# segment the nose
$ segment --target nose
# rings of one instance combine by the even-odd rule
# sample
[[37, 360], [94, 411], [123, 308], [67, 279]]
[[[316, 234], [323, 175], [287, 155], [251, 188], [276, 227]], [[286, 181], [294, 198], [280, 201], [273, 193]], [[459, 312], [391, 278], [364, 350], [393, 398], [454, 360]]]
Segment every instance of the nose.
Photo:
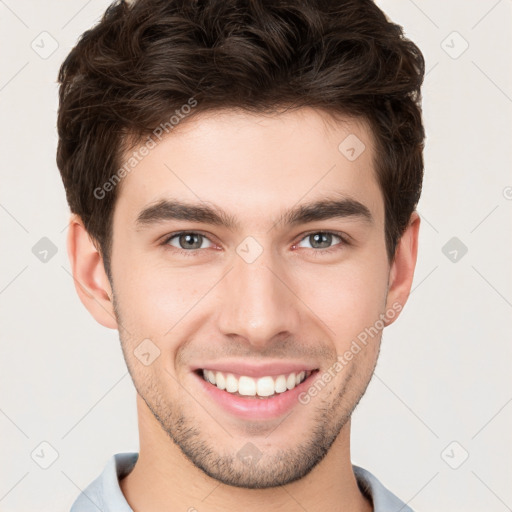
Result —
[[218, 314], [218, 326], [221, 332], [227, 336], [244, 338], [245, 342], [260, 350], [275, 342], [277, 337], [285, 339], [296, 334], [299, 324], [299, 305], [300, 301], [294, 294], [289, 282], [289, 277], [283, 268], [273, 261], [269, 251], [264, 251], [255, 262], [248, 263], [238, 256], [234, 257], [234, 267], [221, 282], [220, 298], [220, 310]]

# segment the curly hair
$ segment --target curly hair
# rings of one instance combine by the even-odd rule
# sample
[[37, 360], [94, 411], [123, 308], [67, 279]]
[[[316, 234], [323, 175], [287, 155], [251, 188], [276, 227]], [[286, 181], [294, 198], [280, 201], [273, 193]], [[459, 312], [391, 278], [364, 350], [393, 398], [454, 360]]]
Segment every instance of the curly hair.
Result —
[[84, 32], [61, 66], [58, 77], [59, 93], [57, 165], [60, 171], [71, 211], [79, 215], [87, 231], [100, 251], [109, 278], [113, 212], [120, 187], [114, 187], [100, 198], [95, 191], [117, 173], [127, 149], [135, 146], [194, 98], [192, 117], [211, 109], [237, 108], [256, 113], [272, 112], [281, 107], [298, 108], [307, 106], [320, 109], [335, 116], [339, 114], [361, 119], [368, 123], [375, 140], [374, 170], [384, 199], [386, 248], [389, 261], [393, 259], [397, 245], [420, 198], [423, 176], [423, 152], [425, 135], [421, 115], [421, 90], [425, 69], [424, 57], [418, 47], [404, 36], [402, 27], [389, 21], [372, 0], [133, 0], [112, 2], [94, 28]]

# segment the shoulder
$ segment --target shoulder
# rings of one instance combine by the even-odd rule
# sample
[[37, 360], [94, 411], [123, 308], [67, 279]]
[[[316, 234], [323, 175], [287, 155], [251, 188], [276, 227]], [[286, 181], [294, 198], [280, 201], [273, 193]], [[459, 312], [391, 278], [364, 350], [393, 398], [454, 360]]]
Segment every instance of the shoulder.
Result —
[[366, 469], [353, 465], [353, 470], [359, 487], [363, 493], [373, 502], [374, 512], [387, 512], [392, 511], [409, 512], [413, 512], [411, 508], [383, 485], [375, 476]]
[[70, 512], [97, 512], [98, 509], [104, 512], [133, 512], [126, 501], [119, 485], [119, 480], [132, 470], [138, 458], [138, 452], [131, 452], [127, 453], [118, 453], [109, 458], [101, 474], [86, 487], [78, 496], [71, 507]]

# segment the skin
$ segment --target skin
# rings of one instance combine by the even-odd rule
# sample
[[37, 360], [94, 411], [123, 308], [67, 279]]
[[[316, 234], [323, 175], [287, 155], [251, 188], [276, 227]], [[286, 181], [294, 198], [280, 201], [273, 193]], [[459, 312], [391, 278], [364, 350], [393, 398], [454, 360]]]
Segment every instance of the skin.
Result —
[[[321, 111], [306, 108], [268, 116], [226, 110], [200, 114], [184, 121], [152, 150], [122, 182], [113, 222], [112, 283], [107, 279], [101, 257], [79, 218], [73, 214], [68, 237], [68, 249], [78, 295], [98, 323], [119, 331], [124, 356], [136, 388], [141, 453], [133, 471], [119, 483], [125, 496], [134, 511], [189, 510], [192, 506], [200, 512], [238, 510], [241, 502], [245, 510], [372, 511], [372, 506], [357, 487], [350, 460], [350, 415], [366, 389], [378, 358], [382, 330], [306, 405], [297, 403], [287, 417], [273, 420], [249, 421], [227, 414], [201, 390], [189, 367], [199, 361], [221, 361], [235, 356], [246, 361], [285, 360], [314, 362], [322, 375], [350, 347], [352, 341], [397, 304], [403, 308], [410, 292], [417, 255], [419, 216], [414, 211], [391, 264], [386, 257], [383, 198], [373, 171], [374, 142], [366, 124], [348, 119], [334, 123]], [[215, 205], [229, 212], [241, 225], [235, 232], [221, 226], [170, 219], [138, 230], [135, 221], [141, 209], [163, 198]], [[316, 200], [349, 196], [366, 205], [373, 217], [371, 225], [358, 218], [331, 218], [290, 227], [276, 222], [288, 208]], [[348, 134], [355, 134], [366, 146], [365, 152], [351, 162], [337, 148]], [[134, 356], [134, 349], [147, 337], [160, 349], [160, 355], [147, 367]], [[264, 249], [255, 262], [248, 263], [236, 253], [237, 246], [249, 235]], [[187, 249], [176, 237], [165, 245], [165, 238], [178, 231], [199, 231], [207, 237], [199, 240], [200, 249]], [[350, 245], [333, 236], [327, 254], [308, 236], [318, 232], [341, 232], [350, 237]], [[236, 455], [249, 441], [262, 452], [258, 463], [248, 467]], [[177, 249], [195, 251], [195, 256], [177, 254]], [[397, 320], [397, 313], [384, 324]]]

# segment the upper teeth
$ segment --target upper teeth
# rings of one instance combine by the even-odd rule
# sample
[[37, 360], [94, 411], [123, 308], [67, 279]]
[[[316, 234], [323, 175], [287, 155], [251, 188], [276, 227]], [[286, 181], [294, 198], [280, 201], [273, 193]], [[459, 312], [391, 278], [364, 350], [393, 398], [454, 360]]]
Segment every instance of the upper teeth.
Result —
[[266, 376], [256, 379], [246, 376], [237, 377], [230, 373], [225, 374], [219, 371], [215, 371], [203, 369], [203, 377], [209, 382], [215, 385], [220, 389], [232, 393], [238, 393], [242, 395], [251, 396], [259, 395], [263, 397], [270, 396], [276, 393], [281, 393], [292, 389], [303, 381], [312, 372], [308, 371], [303, 371], [296, 373], [291, 373], [288, 375], [280, 375], [274, 379], [272, 376]]

